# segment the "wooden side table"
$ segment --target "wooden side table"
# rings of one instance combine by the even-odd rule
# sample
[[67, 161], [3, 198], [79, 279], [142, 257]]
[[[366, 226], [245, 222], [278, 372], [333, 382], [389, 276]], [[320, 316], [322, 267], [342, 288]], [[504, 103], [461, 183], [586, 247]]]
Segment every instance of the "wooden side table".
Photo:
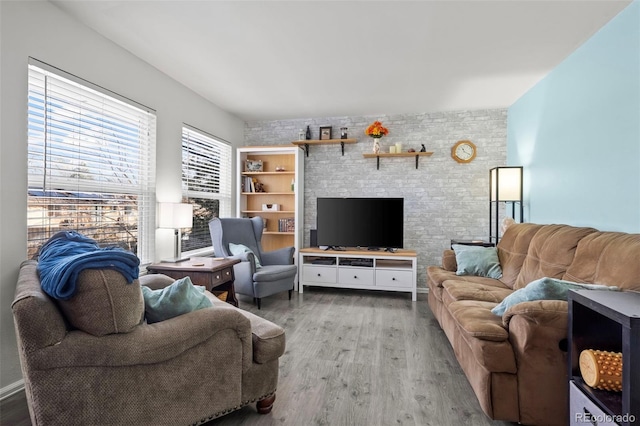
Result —
[[209, 291], [216, 294], [224, 291], [228, 292], [227, 298], [227, 302], [237, 307], [238, 303], [234, 289], [234, 270], [233, 265], [240, 263], [239, 259], [225, 259], [206, 257], [194, 257], [189, 260], [175, 263], [155, 263], [147, 266], [148, 273], [158, 273], [163, 274], [175, 279], [183, 278], [189, 276], [193, 284], [203, 286]]

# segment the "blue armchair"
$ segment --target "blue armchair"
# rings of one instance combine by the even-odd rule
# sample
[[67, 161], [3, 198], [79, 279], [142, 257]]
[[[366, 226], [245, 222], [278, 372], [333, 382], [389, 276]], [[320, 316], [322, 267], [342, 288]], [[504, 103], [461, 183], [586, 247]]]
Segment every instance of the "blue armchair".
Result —
[[[235, 281], [234, 286], [237, 293], [251, 296], [257, 304], [259, 310], [261, 306], [261, 298], [283, 291], [288, 290], [290, 300], [294, 286], [297, 268], [293, 263], [295, 247], [288, 247], [268, 252], [262, 252], [261, 240], [264, 226], [261, 216], [251, 218], [215, 218], [208, 222], [214, 250], [216, 256], [238, 258], [242, 261], [234, 266]], [[230, 243], [244, 245], [252, 251], [234, 255], [233, 256], [229, 248]], [[257, 267], [256, 258], [259, 262], [262, 267]]]

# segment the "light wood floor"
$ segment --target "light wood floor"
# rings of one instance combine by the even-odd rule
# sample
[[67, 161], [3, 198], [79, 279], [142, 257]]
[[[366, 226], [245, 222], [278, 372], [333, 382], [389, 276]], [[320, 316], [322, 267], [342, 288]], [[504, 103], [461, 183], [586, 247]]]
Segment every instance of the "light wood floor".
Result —
[[[505, 426], [513, 423], [491, 421], [481, 410], [474, 394], [455, 358], [452, 349], [428, 307], [425, 294], [418, 294], [418, 302], [411, 302], [409, 294], [317, 288], [309, 288], [302, 294], [295, 293], [290, 302], [286, 292], [263, 299], [260, 312], [243, 298], [239, 307], [253, 312], [284, 327], [287, 335], [287, 349], [280, 361], [280, 376], [277, 396], [272, 413], [260, 416], [252, 405], [210, 422], [207, 426], [228, 425], [393, 425], [484, 425]], [[22, 392], [0, 403], [1, 425], [30, 425], [24, 394]]]

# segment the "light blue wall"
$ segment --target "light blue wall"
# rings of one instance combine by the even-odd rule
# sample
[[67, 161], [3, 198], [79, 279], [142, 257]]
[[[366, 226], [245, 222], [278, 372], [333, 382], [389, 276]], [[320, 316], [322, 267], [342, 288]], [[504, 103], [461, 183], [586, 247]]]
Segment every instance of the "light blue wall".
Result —
[[508, 165], [523, 165], [525, 169], [525, 221], [537, 223], [561, 223], [582, 226], [591, 226], [597, 229], [640, 233], [640, 0], [636, 0], [566, 59], [540, 82], [508, 109], [507, 157]]

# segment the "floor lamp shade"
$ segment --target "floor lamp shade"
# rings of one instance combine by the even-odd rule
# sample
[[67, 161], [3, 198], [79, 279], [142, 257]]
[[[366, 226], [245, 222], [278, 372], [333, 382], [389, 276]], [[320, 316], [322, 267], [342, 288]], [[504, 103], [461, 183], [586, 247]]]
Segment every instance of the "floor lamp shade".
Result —
[[165, 261], [175, 262], [180, 261], [180, 228], [191, 228], [193, 225], [193, 205], [184, 203], [159, 203], [158, 208], [158, 228], [167, 228], [175, 230], [174, 253], [174, 259], [170, 259]]
[[[499, 205], [500, 202], [511, 203], [512, 210], [511, 217], [521, 223], [523, 222], [523, 166], [506, 166], [491, 168], [490, 173], [490, 240], [497, 243], [499, 239], [500, 221], [499, 214], [500, 210]], [[519, 215], [516, 216], [516, 204], [519, 204]]]

